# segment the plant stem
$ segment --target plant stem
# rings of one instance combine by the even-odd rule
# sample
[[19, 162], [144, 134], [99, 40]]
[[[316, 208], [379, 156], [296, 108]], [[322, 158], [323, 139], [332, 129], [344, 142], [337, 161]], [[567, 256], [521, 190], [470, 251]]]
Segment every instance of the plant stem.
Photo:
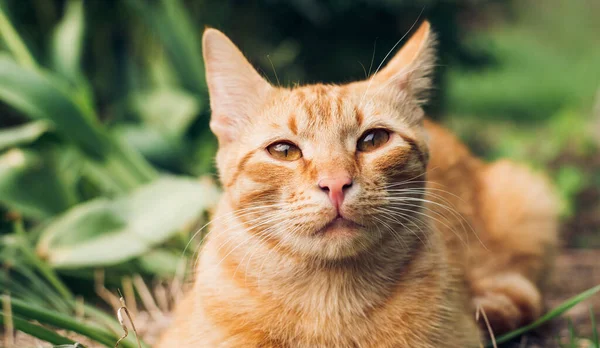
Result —
[[[122, 329], [119, 323], [112, 317], [105, 312], [94, 307], [89, 305], [84, 305], [84, 311], [85, 315], [105, 325], [111, 330], [115, 332], [119, 332], [123, 330]], [[120, 343], [129, 342], [126, 344], [133, 345], [137, 343], [134, 338], [129, 335], [125, 340]], [[140, 343], [143, 348], [148, 348], [149, 346], [144, 342], [140, 340]]]

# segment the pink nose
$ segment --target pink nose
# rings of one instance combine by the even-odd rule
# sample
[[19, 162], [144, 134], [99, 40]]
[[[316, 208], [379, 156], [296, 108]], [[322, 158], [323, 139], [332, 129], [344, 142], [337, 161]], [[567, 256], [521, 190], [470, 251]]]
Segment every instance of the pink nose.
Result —
[[319, 180], [318, 184], [322, 191], [327, 193], [332, 203], [336, 208], [339, 211], [344, 199], [345, 190], [352, 186], [352, 180], [349, 176], [345, 175], [339, 175], [341, 176], [329, 177]]

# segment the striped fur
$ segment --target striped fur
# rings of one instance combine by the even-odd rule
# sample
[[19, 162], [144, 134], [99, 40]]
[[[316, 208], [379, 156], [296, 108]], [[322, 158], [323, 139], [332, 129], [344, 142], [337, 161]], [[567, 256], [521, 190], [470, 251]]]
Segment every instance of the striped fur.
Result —
[[[482, 335], [475, 320], [475, 307], [483, 308], [497, 333], [531, 321], [542, 312], [542, 281], [556, 243], [556, 209], [553, 197], [543, 179], [510, 162], [486, 164], [473, 157], [463, 145], [443, 128], [425, 119], [420, 103], [430, 84], [428, 77], [433, 65], [433, 38], [426, 21], [386, 67], [367, 80], [344, 85], [313, 85], [290, 88], [272, 87], [260, 77], [230, 40], [214, 29], [206, 30], [203, 41], [212, 112], [211, 127], [220, 141], [217, 162], [224, 193], [199, 258], [194, 286], [178, 309], [174, 324], [161, 339], [160, 347], [479, 347]], [[341, 209], [356, 225], [336, 227], [332, 233], [319, 233], [338, 214], [316, 183], [321, 176], [343, 173], [354, 179]], [[356, 152], [357, 139], [372, 127], [390, 130], [390, 141], [372, 152]], [[304, 156], [295, 162], [273, 159], [264, 148], [281, 139], [295, 143]]]

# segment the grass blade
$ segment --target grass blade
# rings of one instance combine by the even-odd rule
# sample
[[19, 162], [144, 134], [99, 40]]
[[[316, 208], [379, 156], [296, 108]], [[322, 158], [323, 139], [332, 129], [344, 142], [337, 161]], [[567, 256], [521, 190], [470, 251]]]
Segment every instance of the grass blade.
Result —
[[7, 46], [17, 61], [24, 67], [31, 69], [36, 69], [38, 66], [35, 60], [32, 56], [27, 47], [5, 14], [1, 6], [0, 7], [0, 35]]
[[[82, 323], [81, 321], [65, 315], [39, 307], [33, 306], [23, 301], [15, 299], [11, 299], [12, 310], [15, 315], [20, 317], [38, 321], [38, 322], [75, 332], [90, 338], [95, 341], [108, 347], [113, 347], [119, 336], [114, 333], [98, 327]], [[131, 342], [125, 341], [121, 343], [124, 348], [136, 348]]]
[[48, 284], [29, 268], [21, 265], [15, 265], [10, 269], [17, 274], [8, 274], [8, 272], [0, 272], [0, 286], [7, 290], [13, 297], [27, 301], [28, 303], [43, 306], [50, 306], [55, 309], [65, 312], [69, 311], [71, 307], [66, 299], [62, 298], [53, 287]]
[[591, 340], [595, 348], [600, 348], [600, 340], [598, 332], [598, 328], [596, 325], [596, 321], [594, 312], [592, 307], [590, 305], [590, 316], [592, 327], [592, 338]]
[[569, 318], [568, 320], [567, 318], [567, 323], [569, 335], [569, 348], [577, 348], [577, 334], [572, 320]]
[[[50, 343], [54, 345], [74, 345], [76, 342], [68, 338], [58, 334], [54, 332], [39, 325], [33, 324], [21, 318], [16, 316], [12, 316], [12, 321], [15, 329], [42, 340]], [[0, 324], [4, 325], [5, 320], [5, 316], [3, 312], [0, 312]], [[82, 344], [78, 346], [83, 348]]]
[[27, 237], [21, 221], [16, 221], [14, 227], [15, 233], [19, 239], [17, 243], [21, 251], [25, 257], [46, 279], [58, 292], [62, 297], [68, 300], [72, 300], [73, 296], [72, 294], [65, 284], [61, 281], [56, 273], [51, 269], [49, 265], [41, 260], [35, 253], [27, 242]]
[[498, 344], [506, 342], [540, 326], [548, 321], [553, 319], [561, 315], [574, 306], [583, 301], [600, 292], [600, 285], [597, 285], [565, 301], [561, 304], [537, 320], [530, 324], [513, 331], [500, 336], [495, 339]]

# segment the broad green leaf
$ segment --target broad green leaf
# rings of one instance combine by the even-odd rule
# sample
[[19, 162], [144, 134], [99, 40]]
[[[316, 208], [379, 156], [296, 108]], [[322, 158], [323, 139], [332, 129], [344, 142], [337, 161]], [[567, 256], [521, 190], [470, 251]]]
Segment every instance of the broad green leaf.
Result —
[[66, 4], [65, 14], [63, 18], [56, 27], [53, 37], [52, 44], [52, 60], [54, 69], [70, 80], [75, 81], [79, 79], [80, 69], [80, 62], [82, 51], [85, 22], [83, 4], [82, 0], [69, 0]]
[[182, 140], [162, 131], [158, 127], [154, 128], [144, 124], [140, 125], [126, 124], [121, 124], [113, 129], [114, 135], [123, 141], [129, 146], [135, 149], [151, 162], [164, 168], [168, 168], [172, 169], [178, 167], [184, 155]]
[[43, 134], [49, 130], [49, 126], [47, 122], [43, 121], [36, 121], [25, 124], [9, 128], [0, 129], [0, 150], [5, 150], [5, 149], [31, 143], [38, 139]]
[[98, 121], [90, 105], [79, 99], [74, 99], [74, 93], [61, 82], [48, 73], [41, 70], [30, 70], [22, 68], [12, 60], [2, 57], [0, 61], [0, 99], [31, 118], [51, 121], [58, 132], [75, 143], [85, 152], [97, 158], [105, 156], [110, 149], [106, 132]]
[[0, 202], [18, 211], [26, 216], [40, 219], [52, 216], [65, 210], [71, 205], [75, 203], [75, 195], [70, 188], [62, 179], [57, 171], [53, 156], [41, 156], [32, 151], [26, 151], [18, 149], [14, 149], [6, 152], [0, 156]]
[[56, 219], [42, 231], [37, 250], [39, 255], [46, 259], [54, 267], [62, 268], [85, 267], [112, 265], [140, 256], [171, 237], [178, 231], [190, 226], [208, 208], [215, 204], [218, 197], [218, 190], [214, 184], [207, 181], [199, 181], [185, 178], [163, 177], [151, 183], [139, 188], [129, 195], [112, 200], [102, 198], [78, 205]]
[[84, 153], [100, 164], [99, 169], [107, 179], [103, 181], [114, 181], [120, 191], [125, 192], [153, 179], [156, 175], [154, 169], [134, 150], [112, 138], [96, 118], [95, 113], [90, 104], [90, 100], [85, 98], [85, 93], [77, 93], [76, 89], [70, 88], [61, 80], [42, 70], [28, 70], [21, 67], [12, 60], [5, 57], [0, 57], [0, 99], [9, 105], [22, 112], [30, 118], [50, 121], [59, 135], [73, 142]]
[[180, 251], [180, 253], [169, 252], [169, 251], [159, 249], [155, 249], [143, 255], [134, 261], [144, 271], [151, 274], [163, 277], [167, 277], [171, 278], [175, 276], [179, 267], [181, 266], [181, 263], [187, 261]]
[[198, 99], [185, 91], [171, 88], [163, 88], [141, 93], [137, 93], [131, 97], [132, 108], [139, 116], [143, 121], [152, 127], [176, 136], [181, 137], [194, 119], [199, 113], [201, 109], [201, 105]]

